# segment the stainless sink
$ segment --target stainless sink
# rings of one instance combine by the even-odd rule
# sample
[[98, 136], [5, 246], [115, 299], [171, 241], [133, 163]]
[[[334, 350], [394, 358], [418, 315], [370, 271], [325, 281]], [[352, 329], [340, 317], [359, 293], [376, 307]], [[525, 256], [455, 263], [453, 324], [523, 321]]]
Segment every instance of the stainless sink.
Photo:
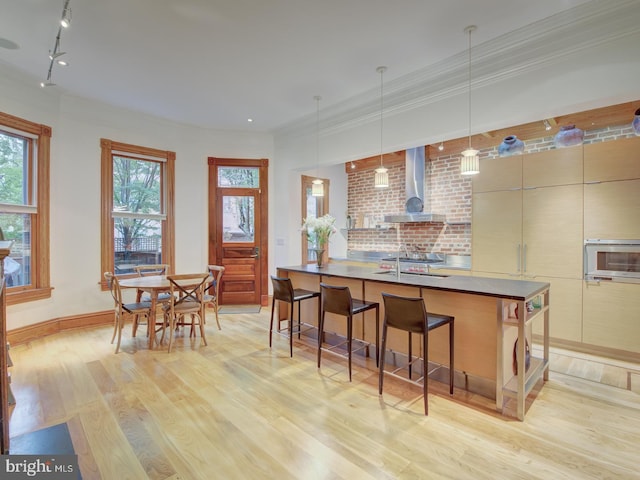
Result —
[[[446, 278], [450, 275], [437, 274], [433, 273], [411, 272], [401, 272], [401, 276], [404, 275], [412, 275], [428, 277], [433, 278]], [[396, 275], [396, 272], [392, 270], [382, 270], [374, 272], [374, 274], [391, 274]]]

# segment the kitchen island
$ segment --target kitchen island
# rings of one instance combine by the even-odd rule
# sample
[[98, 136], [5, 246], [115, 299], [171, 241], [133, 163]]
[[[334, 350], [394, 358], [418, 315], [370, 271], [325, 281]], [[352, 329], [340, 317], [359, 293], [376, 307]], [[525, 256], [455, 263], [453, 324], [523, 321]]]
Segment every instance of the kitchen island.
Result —
[[[496, 400], [496, 409], [505, 414], [508, 398], [515, 401], [515, 415], [519, 420], [524, 420], [526, 399], [540, 379], [547, 380], [549, 363], [549, 283], [470, 276], [397, 274], [392, 271], [372, 267], [329, 263], [321, 268], [311, 265], [277, 267], [278, 276], [288, 276], [297, 288], [319, 290], [320, 283], [349, 286], [352, 296], [381, 303], [381, 320], [384, 314], [381, 292], [407, 296], [423, 297], [428, 311], [455, 316], [455, 372], [456, 386]], [[429, 361], [441, 365], [447, 365], [448, 353], [447, 333], [436, 330], [429, 335]], [[371, 326], [371, 320], [368, 316], [366, 321], [354, 318], [354, 336], [366, 342], [375, 343], [375, 331]], [[543, 321], [542, 357], [529, 356], [529, 350], [533, 340], [531, 327], [534, 321]], [[407, 336], [390, 330], [387, 347], [396, 354], [407, 354]], [[317, 309], [315, 302], [304, 302], [302, 317], [308, 323], [315, 321]], [[327, 315], [326, 328], [344, 336], [344, 322]], [[418, 338], [412, 349], [422, 355]], [[526, 369], [515, 367], [527, 363]]]

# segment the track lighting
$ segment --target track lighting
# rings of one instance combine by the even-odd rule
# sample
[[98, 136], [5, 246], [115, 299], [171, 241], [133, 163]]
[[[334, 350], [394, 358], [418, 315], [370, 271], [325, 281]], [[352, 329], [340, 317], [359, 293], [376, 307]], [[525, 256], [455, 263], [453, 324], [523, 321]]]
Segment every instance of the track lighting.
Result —
[[60, 22], [60, 24], [63, 28], [67, 28], [70, 26], [71, 22], [71, 9], [69, 6], [69, 1], [71, 0], [66, 0], [64, 5], [62, 18]]
[[65, 0], [64, 2], [62, 15], [56, 36], [53, 50], [49, 50], [49, 56], [50, 62], [47, 74], [46, 81], [41, 82], [40, 85], [42, 88], [56, 85], [52, 80], [52, 75], [54, 64], [62, 66], [68, 66], [68, 62], [59, 58], [67, 53], [61, 50], [61, 37], [63, 28], [68, 28], [71, 21], [71, 9], [69, 5], [70, 0]]

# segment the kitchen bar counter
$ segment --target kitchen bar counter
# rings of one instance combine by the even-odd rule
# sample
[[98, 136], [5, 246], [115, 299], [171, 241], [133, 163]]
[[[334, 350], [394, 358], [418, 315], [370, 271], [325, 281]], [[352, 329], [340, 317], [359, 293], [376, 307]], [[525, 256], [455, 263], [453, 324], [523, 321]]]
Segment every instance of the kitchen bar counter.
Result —
[[395, 272], [376, 268], [330, 263], [320, 268], [314, 264], [298, 266], [278, 267], [278, 270], [313, 274], [330, 277], [331, 276], [353, 278], [363, 280], [394, 284], [409, 285], [438, 290], [496, 297], [506, 299], [527, 301], [539, 295], [549, 288], [549, 283], [495, 278], [448, 275], [442, 276], [435, 271], [432, 275], [401, 273], [399, 278]]
[[[456, 388], [462, 388], [496, 400], [496, 408], [503, 413], [513, 411], [517, 418], [524, 420], [526, 398], [540, 379], [548, 378], [548, 352], [549, 284], [541, 282], [455, 275], [442, 276], [436, 275], [398, 274], [371, 266], [362, 266], [339, 263], [330, 263], [320, 268], [315, 265], [305, 265], [278, 267], [278, 276], [289, 276], [296, 287], [319, 291], [319, 282], [349, 286], [354, 297], [381, 303], [381, 322], [385, 311], [380, 293], [384, 292], [407, 296], [423, 296], [428, 311], [455, 316], [455, 376]], [[518, 360], [516, 365], [524, 365], [528, 349], [533, 342], [532, 323], [539, 320], [544, 322], [542, 337], [542, 358], [531, 357], [529, 368], [523, 373], [521, 368], [516, 375], [513, 367], [514, 351]], [[448, 357], [447, 334], [436, 330], [429, 335], [429, 362], [446, 366]], [[375, 343], [371, 318], [354, 320], [354, 336], [368, 342]], [[394, 358], [407, 353], [406, 335], [390, 335], [395, 331], [389, 330], [388, 348], [395, 353]], [[311, 324], [317, 313], [317, 303], [304, 301], [302, 317]], [[339, 335], [344, 335], [344, 322], [327, 314], [326, 327]], [[414, 338], [413, 352], [421, 352], [418, 338]], [[509, 398], [515, 401], [515, 407], [508, 402]], [[534, 306], [528, 313], [527, 306]]]

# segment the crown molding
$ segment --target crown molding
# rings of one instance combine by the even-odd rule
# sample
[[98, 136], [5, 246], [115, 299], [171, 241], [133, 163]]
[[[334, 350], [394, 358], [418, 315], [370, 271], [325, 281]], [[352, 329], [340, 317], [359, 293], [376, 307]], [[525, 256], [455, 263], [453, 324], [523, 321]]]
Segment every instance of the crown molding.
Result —
[[[522, 76], [548, 66], [558, 64], [570, 56], [620, 39], [627, 36], [639, 34], [640, 14], [640, 0], [595, 0], [547, 18], [473, 47], [471, 53], [472, 90], [511, 78]], [[464, 50], [444, 60], [427, 66], [410, 74], [385, 82], [384, 111], [385, 118], [438, 102], [465, 93], [468, 88], [468, 52]], [[340, 133], [379, 120], [379, 89], [372, 88], [337, 105], [328, 106], [323, 109], [320, 125], [320, 136]], [[308, 115], [274, 130], [276, 142], [308, 135], [316, 131], [315, 115]]]

